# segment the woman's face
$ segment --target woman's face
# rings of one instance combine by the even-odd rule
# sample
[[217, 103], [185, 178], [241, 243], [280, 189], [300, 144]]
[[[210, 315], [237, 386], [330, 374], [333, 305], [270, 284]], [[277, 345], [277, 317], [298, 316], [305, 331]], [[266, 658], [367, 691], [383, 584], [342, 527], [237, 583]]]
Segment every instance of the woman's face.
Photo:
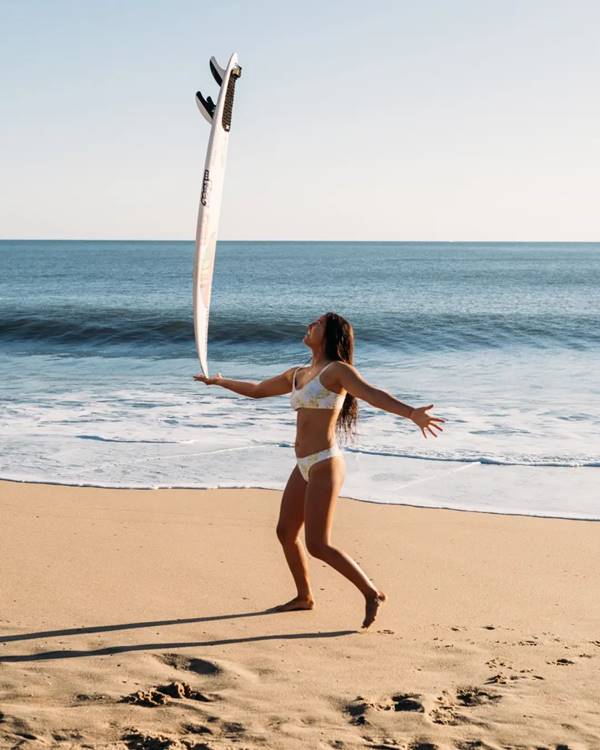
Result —
[[306, 334], [303, 339], [303, 343], [304, 343], [311, 348], [318, 349], [322, 344], [325, 334], [325, 316], [320, 317], [308, 325]]

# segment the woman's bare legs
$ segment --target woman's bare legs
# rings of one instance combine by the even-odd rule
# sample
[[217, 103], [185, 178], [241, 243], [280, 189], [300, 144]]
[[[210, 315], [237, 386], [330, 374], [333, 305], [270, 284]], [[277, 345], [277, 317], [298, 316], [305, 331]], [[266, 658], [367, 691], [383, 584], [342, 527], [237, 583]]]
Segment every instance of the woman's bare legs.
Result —
[[312, 609], [314, 602], [308, 578], [308, 569], [306, 552], [299, 538], [299, 534], [304, 522], [304, 512], [306, 483], [296, 465], [291, 473], [282, 497], [279, 520], [277, 527], [277, 535], [283, 547], [284, 553], [296, 585], [298, 593], [292, 600], [273, 609], [277, 611], [286, 611], [300, 609]]
[[354, 560], [343, 551], [331, 545], [330, 538], [336, 501], [344, 479], [345, 469], [342, 457], [332, 457], [316, 464], [311, 468], [306, 490], [304, 514], [306, 543], [309, 553], [330, 565], [354, 584], [364, 594], [366, 607], [363, 627], [367, 627], [374, 621], [379, 607], [386, 597], [384, 593], [379, 591]]

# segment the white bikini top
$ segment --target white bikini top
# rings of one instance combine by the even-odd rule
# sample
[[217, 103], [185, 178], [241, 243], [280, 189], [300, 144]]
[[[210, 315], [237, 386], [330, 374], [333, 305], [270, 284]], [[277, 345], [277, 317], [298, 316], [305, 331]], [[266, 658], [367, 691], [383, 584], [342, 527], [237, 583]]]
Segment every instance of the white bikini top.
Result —
[[339, 403], [344, 401], [345, 393], [336, 393], [324, 387], [320, 379], [321, 374], [333, 363], [331, 362], [324, 367], [300, 389], [296, 389], [295, 384], [296, 374], [297, 370], [302, 368], [296, 368], [293, 375], [293, 389], [290, 398], [291, 407], [295, 410], [301, 408], [334, 409]]

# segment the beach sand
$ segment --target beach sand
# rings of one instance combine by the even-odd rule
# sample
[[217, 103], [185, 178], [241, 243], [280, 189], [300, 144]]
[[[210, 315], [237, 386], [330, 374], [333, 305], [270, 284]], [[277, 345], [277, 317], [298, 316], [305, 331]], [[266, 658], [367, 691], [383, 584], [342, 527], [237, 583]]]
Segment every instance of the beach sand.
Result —
[[0, 647], [0, 748], [197, 748], [378, 748], [443, 749], [600, 748], [600, 523], [510, 516], [384, 505], [339, 499], [332, 541], [353, 555], [389, 598], [369, 632], [360, 630], [365, 605], [352, 585], [317, 559], [309, 559], [317, 606], [311, 612], [271, 613], [264, 611], [296, 593], [274, 531], [281, 493], [261, 490], [115, 490], [1, 482], [0, 487], [1, 640]]

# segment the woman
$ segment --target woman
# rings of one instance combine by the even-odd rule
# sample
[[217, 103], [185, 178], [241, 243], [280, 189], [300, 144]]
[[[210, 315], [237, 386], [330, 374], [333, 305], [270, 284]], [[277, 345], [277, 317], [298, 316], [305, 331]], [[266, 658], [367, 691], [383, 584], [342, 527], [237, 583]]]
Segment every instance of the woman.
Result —
[[336, 442], [336, 432], [348, 438], [353, 435], [357, 419], [357, 397], [376, 407], [412, 420], [426, 438], [428, 433], [436, 437], [443, 419], [430, 416], [426, 413], [433, 405], [414, 408], [399, 401], [386, 392], [367, 383], [353, 366], [353, 331], [351, 325], [339, 315], [328, 312], [309, 325], [303, 342], [312, 352], [312, 361], [308, 367], [293, 367], [279, 375], [259, 383], [238, 381], [223, 378], [220, 374], [213, 378], [196, 375], [195, 379], [210, 385], [218, 385], [245, 396], [260, 398], [291, 393], [291, 405], [297, 412], [297, 429], [295, 447], [297, 462], [289, 478], [282, 497], [277, 533], [297, 588], [297, 596], [273, 610], [284, 611], [313, 608], [314, 601], [309, 581], [306, 554], [298, 535], [304, 523], [306, 547], [309, 553], [329, 564], [353, 583], [365, 597], [365, 615], [362, 628], [370, 627], [386, 595], [376, 587], [349, 555], [331, 544], [330, 539], [335, 503], [344, 480], [345, 468], [343, 456]]

